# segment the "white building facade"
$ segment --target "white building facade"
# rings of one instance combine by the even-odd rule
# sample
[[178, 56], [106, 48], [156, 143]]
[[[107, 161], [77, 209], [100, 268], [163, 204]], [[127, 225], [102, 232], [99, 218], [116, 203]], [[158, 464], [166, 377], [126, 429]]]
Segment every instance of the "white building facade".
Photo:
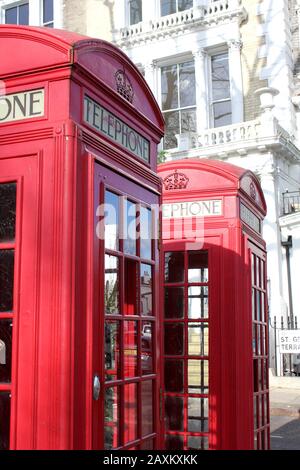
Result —
[[[111, 40], [121, 47], [141, 70], [161, 107], [166, 121], [166, 134], [159, 154], [168, 160], [191, 157], [221, 159], [252, 170], [259, 176], [269, 210], [264, 225], [264, 237], [267, 242], [269, 310], [272, 325], [280, 323], [282, 316], [285, 326], [292, 319], [300, 315], [300, 291], [296, 283], [300, 276], [300, 95], [299, 22], [300, 0], [69, 0], [29, 0], [20, 2], [0, 0], [2, 23], [9, 17], [8, 9], [29, 5], [28, 22], [33, 25], [45, 25], [44, 11], [53, 11], [53, 22], [45, 26], [63, 27], [78, 32]], [[278, 366], [278, 374], [284, 373], [281, 358], [275, 351], [274, 330], [270, 327], [271, 367]], [[14, 18], [21, 18], [24, 12], [14, 11]], [[287, 251], [286, 240], [292, 240], [292, 244]]]

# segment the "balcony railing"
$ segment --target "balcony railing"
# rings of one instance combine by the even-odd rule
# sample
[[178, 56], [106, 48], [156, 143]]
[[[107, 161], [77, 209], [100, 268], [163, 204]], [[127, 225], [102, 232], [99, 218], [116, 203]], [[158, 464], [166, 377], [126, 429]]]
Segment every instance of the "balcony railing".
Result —
[[282, 207], [283, 209], [283, 215], [286, 215], [297, 212], [300, 212], [300, 189], [299, 191], [289, 192], [288, 191], [282, 194], [283, 201]]
[[242, 0], [220, 0], [218, 1], [209, 3], [207, 6], [200, 6], [196, 7], [169, 15], [151, 19], [150, 21], [146, 21], [130, 26], [122, 28], [116, 32], [116, 42], [121, 45], [126, 45], [127, 42], [134, 43], [170, 34], [180, 33], [183, 29], [194, 28], [200, 25], [208, 25], [212, 22], [214, 22], [228, 18], [230, 21], [235, 16], [245, 19], [247, 15], [245, 9], [241, 6]]
[[263, 131], [260, 119], [259, 120], [248, 121], [241, 123], [225, 126], [217, 128], [213, 128], [205, 130], [200, 134], [195, 137], [193, 142], [195, 147], [207, 147], [219, 145], [229, 144], [235, 142], [243, 141], [251, 139], [255, 139], [262, 136]]

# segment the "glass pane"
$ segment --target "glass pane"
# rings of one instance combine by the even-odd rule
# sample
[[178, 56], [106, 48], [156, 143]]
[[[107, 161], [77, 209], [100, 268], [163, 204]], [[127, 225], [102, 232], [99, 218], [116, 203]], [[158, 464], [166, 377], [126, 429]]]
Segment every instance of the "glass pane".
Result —
[[13, 296], [14, 274], [14, 250], [0, 250], [0, 312], [8, 311], [12, 311], [13, 307]]
[[[196, 98], [195, 75], [195, 70], [194, 61], [190, 61], [185, 63], [179, 64], [179, 79], [180, 101], [180, 108], [196, 105]], [[165, 108], [168, 109], [170, 108]]]
[[165, 359], [165, 388], [166, 392], [177, 392], [182, 393], [183, 391], [184, 378], [183, 365], [183, 360], [173, 360]]
[[141, 347], [141, 357], [142, 375], [152, 374], [153, 370], [153, 347], [152, 324], [149, 322], [142, 322], [142, 326]]
[[19, 8], [19, 20], [18, 24], [21, 25], [28, 25], [29, 23], [29, 5], [27, 2], [26, 4], [20, 5]]
[[177, 69], [177, 65], [169, 65], [171, 66], [161, 67], [161, 85], [162, 107], [163, 110], [168, 110], [175, 109], [179, 107], [178, 98], [178, 84]]
[[110, 255], [105, 255], [105, 310], [106, 314], [119, 314], [119, 262], [118, 258]]
[[142, 416], [142, 436], [145, 436], [153, 432], [153, 389], [152, 385], [153, 385], [152, 381], [147, 381], [145, 382], [141, 382], [141, 386]]
[[14, 241], [15, 237], [16, 211], [16, 183], [6, 183], [4, 184], [0, 184], [0, 242]]
[[11, 382], [12, 346], [12, 319], [0, 319], [0, 382], [4, 382], [7, 383]]
[[166, 430], [183, 431], [184, 427], [183, 398], [170, 396], [165, 396], [165, 420]]
[[189, 436], [188, 439], [188, 450], [208, 450], [209, 448], [209, 440], [207, 436]]
[[212, 76], [212, 96], [214, 101], [225, 99], [230, 97], [230, 86], [229, 71], [228, 54], [226, 53], [224, 54], [216, 55], [211, 58]]
[[47, 23], [53, 21], [53, 0], [43, 0], [43, 23]]
[[175, 13], [176, 11], [176, 0], [161, 0], [161, 16], [164, 16]]
[[124, 321], [124, 377], [133, 377], [137, 376], [137, 364], [138, 366], [137, 357], [137, 322], [133, 321]]
[[254, 396], [253, 401], [254, 420], [254, 429], [257, 429], [258, 427], [258, 420], [257, 403], [257, 398], [258, 397]]
[[151, 209], [142, 206], [140, 214], [140, 249], [141, 253], [140, 254], [141, 258], [148, 259], [152, 259], [152, 216]]
[[197, 319], [208, 318], [209, 313], [208, 296], [208, 286], [190, 286], [188, 289], [188, 317], [191, 319]]
[[125, 315], [134, 315], [138, 314], [139, 279], [138, 278], [138, 263], [135, 261], [129, 259], [125, 259], [124, 268], [125, 272], [124, 285], [124, 311]]
[[184, 282], [184, 252], [169, 252], [165, 254], [165, 281], [169, 283], [176, 282]]
[[152, 316], [152, 268], [150, 265], [142, 264], [141, 265], [141, 315], [145, 315], [144, 316], [148, 315]]
[[180, 112], [181, 118], [181, 127], [180, 132], [183, 133], [192, 132], [196, 132], [196, 126], [197, 128], [196, 121], [196, 110], [197, 109], [194, 108], [186, 110]]
[[130, 25], [133, 25], [141, 21], [142, 21], [142, 0], [129, 0], [130, 8]]
[[150, 440], [148, 440], [142, 443], [140, 447], [141, 450], [153, 450], [154, 448], [154, 444], [152, 439]]
[[107, 388], [105, 391], [105, 409], [104, 413], [105, 417], [104, 436], [104, 449], [113, 449], [118, 447], [119, 443], [119, 392], [117, 387], [113, 388]]
[[188, 323], [188, 354], [196, 356], [208, 356], [209, 346], [208, 331], [208, 323]]
[[256, 314], [255, 295], [256, 291], [253, 287], [252, 289], [252, 320], [254, 321], [256, 320], [256, 316], [254, 315]]
[[198, 252], [189, 252], [188, 259], [188, 283], [208, 283], [208, 251], [200, 251]]
[[137, 438], [137, 383], [133, 383], [124, 386], [124, 444]]
[[176, 134], [180, 134], [179, 117], [179, 111], [177, 111], [173, 112], [163, 113], [163, 114], [165, 121], [165, 128], [164, 145], [164, 149], [178, 148], [176, 147], [178, 146], [177, 141]]
[[9, 448], [10, 423], [10, 392], [0, 392], [0, 450], [8, 450]]
[[135, 204], [127, 199], [124, 199], [124, 235], [123, 233], [124, 241], [124, 253], [132, 255], [136, 255], [136, 204]]
[[105, 368], [106, 372], [105, 379], [107, 381], [115, 380], [120, 378], [120, 322], [107, 321], [105, 324]]
[[229, 125], [232, 123], [231, 101], [223, 101], [225, 102], [221, 102], [213, 104], [214, 123], [214, 127], [219, 127]]
[[165, 323], [164, 332], [164, 343], [165, 355], [172, 355], [176, 356], [184, 354], [184, 323]]
[[188, 360], [188, 389], [189, 393], [207, 393], [208, 391], [209, 372], [208, 367], [208, 360]]
[[256, 307], [257, 321], [261, 321], [261, 310], [260, 306], [261, 308], [260, 297], [260, 291], [257, 290], [256, 293]]
[[166, 450], [183, 450], [184, 441], [183, 440], [183, 436], [175, 435], [166, 435], [165, 438], [165, 442]]
[[188, 397], [188, 432], [208, 432], [208, 398], [200, 398]]
[[178, 11], [183, 11], [189, 9], [193, 7], [193, 0], [178, 0]]
[[165, 318], [184, 318], [184, 287], [169, 287], [165, 289]]
[[113, 250], [119, 250], [119, 197], [115, 194], [107, 190], [105, 193], [105, 210], [104, 214], [105, 220], [105, 248]]
[[261, 321], [263, 322], [267, 322], [265, 306], [265, 294], [263, 293], [261, 293]]
[[17, 7], [12, 7], [14, 8], [9, 8], [5, 10], [5, 23], [8, 24], [18, 24], [18, 14]]

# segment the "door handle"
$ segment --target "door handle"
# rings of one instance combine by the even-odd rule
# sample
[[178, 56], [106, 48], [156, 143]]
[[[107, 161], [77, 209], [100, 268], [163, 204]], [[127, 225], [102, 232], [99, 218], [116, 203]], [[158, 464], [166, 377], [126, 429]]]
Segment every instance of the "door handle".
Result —
[[99, 399], [101, 387], [100, 380], [99, 376], [96, 373], [93, 378], [93, 398], [96, 402]]

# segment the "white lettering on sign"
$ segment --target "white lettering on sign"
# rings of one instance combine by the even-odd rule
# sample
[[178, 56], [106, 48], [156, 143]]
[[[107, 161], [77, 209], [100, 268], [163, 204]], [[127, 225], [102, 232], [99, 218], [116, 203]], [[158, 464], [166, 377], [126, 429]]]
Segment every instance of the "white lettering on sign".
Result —
[[279, 333], [279, 352], [282, 354], [296, 354], [300, 353], [300, 330], [280, 330]]
[[44, 89], [40, 89], [38, 90], [31, 90], [13, 94], [5, 95], [0, 96], [0, 124], [9, 122], [22, 120], [31, 118], [44, 116]]
[[89, 97], [85, 96], [84, 99], [84, 121], [101, 133], [130, 151], [145, 162], [149, 163], [150, 157], [150, 144], [148, 140], [110, 112], [101, 106]]
[[222, 200], [204, 200], [202, 201], [176, 202], [177, 203], [163, 204], [162, 207], [162, 214], [163, 218], [176, 218], [199, 217], [214, 216], [218, 216], [222, 215]]
[[255, 231], [258, 233], [261, 233], [261, 222], [259, 218], [250, 210], [242, 203], [240, 203], [240, 217], [243, 222], [244, 222], [249, 226]]

